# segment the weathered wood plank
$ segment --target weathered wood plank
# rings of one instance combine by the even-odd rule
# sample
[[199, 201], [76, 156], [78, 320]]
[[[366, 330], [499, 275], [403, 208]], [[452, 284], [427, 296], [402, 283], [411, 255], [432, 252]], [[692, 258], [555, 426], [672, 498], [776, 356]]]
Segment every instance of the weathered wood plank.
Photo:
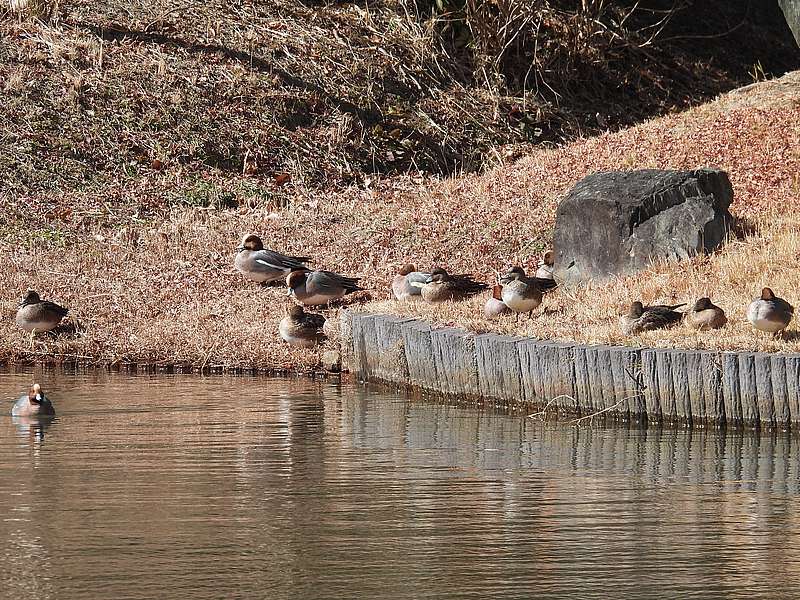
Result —
[[404, 384], [408, 382], [408, 367], [405, 354], [402, 327], [403, 323], [411, 321], [411, 319], [392, 316], [386, 316], [378, 315], [374, 320], [374, 328], [376, 336], [376, 348], [377, 354], [373, 370], [375, 376], [382, 380], [397, 383]]
[[786, 371], [787, 392], [789, 400], [790, 422], [790, 427], [796, 429], [800, 429], [800, 354], [789, 354], [784, 356], [784, 360]]
[[595, 345], [586, 347], [587, 368], [594, 412], [598, 412], [616, 404], [616, 395], [609, 353], [610, 346], [600, 345]]
[[781, 355], [774, 354], [769, 356], [770, 363], [772, 396], [774, 413], [774, 420], [777, 427], [784, 428], [788, 427], [791, 421], [790, 404], [790, 399], [788, 389], [787, 371], [785, 357]]
[[661, 410], [661, 402], [657, 363], [657, 350], [649, 349], [643, 349], [640, 354], [642, 366], [642, 378], [643, 392], [645, 396], [645, 406], [647, 413], [648, 420], [655, 423], [660, 421], [662, 417]]
[[695, 424], [701, 424], [706, 422], [705, 396], [704, 392], [705, 386], [702, 359], [702, 352], [698, 351], [686, 351], [685, 356], [685, 363], [688, 382], [688, 395], [689, 404], [687, 409], [690, 415], [690, 423]]
[[662, 418], [668, 421], [675, 421], [678, 417], [672, 372], [672, 355], [670, 350], [659, 349], [654, 351], [656, 356], [657, 379], [659, 387], [659, 394], [661, 401]]
[[720, 353], [709, 351], [704, 351], [700, 353], [700, 359], [704, 384], [703, 393], [707, 422], [716, 426], [725, 426], [726, 420], [725, 405], [723, 395], [722, 367]]
[[675, 412], [677, 420], [682, 423], [691, 423], [692, 419], [690, 393], [689, 389], [690, 385], [688, 376], [686, 354], [682, 351], [670, 351], [671, 372], [672, 378]]
[[414, 320], [400, 324], [403, 337], [403, 346], [411, 384], [424, 389], [436, 389], [437, 375], [431, 337], [431, 329], [429, 324], [422, 321]]
[[541, 341], [534, 339], [526, 339], [519, 340], [517, 346], [517, 350], [519, 355], [520, 367], [520, 371], [522, 379], [522, 389], [525, 400], [530, 403], [544, 406], [546, 400], [545, 383], [542, 370], [540, 367], [540, 359]]
[[640, 349], [624, 347], [612, 347], [609, 352], [616, 399], [618, 406], [615, 410], [618, 414], [632, 418], [642, 418], [646, 412], [641, 380], [641, 372]]
[[479, 395], [477, 362], [476, 358], [474, 336], [460, 329], [446, 328], [431, 330], [431, 340], [434, 352], [436, 370], [439, 375], [438, 389], [442, 392], [464, 397]]
[[739, 425], [742, 423], [742, 407], [740, 393], [739, 364], [737, 353], [732, 352], [725, 352], [721, 354], [722, 379], [722, 387], [725, 417], [728, 426]]
[[475, 346], [477, 363], [479, 388], [481, 397], [520, 401], [524, 400], [520, 362], [517, 346], [521, 338], [490, 334], [482, 334], [475, 337]]
[[595, 408], [592, 403], [592, 399], [590, 387], [590, 382], [586, 352], [586, 347], [582, 345], [576, 345], [573, 349], [573, 366], [575, 381], [575, 397], [577, 401], [578, 411], [581, 415], [594, 413]]
[[756, 353], [752, 356], [754, 357], [756, 398], [759, 420], [758, 425], [765, 427], [774, 427], [776, 422], [774, 395], [772, 379], [772, 363], [770, 354], [764, 353]]
[[742, 425], [749, 427], [758, 426], [760, 418], [759, 413], [758, 392], [756, 382], [756, 374], [755, 357], [754, 353], [743, 353], [738, 353], [740, 395], [742, 415]]

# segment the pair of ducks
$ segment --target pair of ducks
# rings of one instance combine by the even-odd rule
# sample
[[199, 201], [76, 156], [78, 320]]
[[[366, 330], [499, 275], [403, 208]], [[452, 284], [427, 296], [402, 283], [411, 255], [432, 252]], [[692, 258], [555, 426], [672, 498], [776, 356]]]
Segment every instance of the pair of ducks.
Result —
[[[683, 320], [690, 328], [702, 331], [718, 329], [724, 326], [728, 320], [723, 309], [712, 303], [709, 298], [704, 297], [697, 300], [692, 308], [685, 313], [675, 311], [686, 304], [645, 306], [640, 302], [634, 302], [631, 306], [629, 313], [620, 318], [621, 331], [626, 335], [635, 335], [643, 332], [672, 326]], [[777, 335], [787, 327], [793, 316], [794, 307], [783, 299], [776, 296], [771, 288], [764, 287], [760, 296], [751, 302], [747, 310], [747, 318], [755, 329]]]
[[254, 234], [249, 234], [244, 237], [235, 257], [233, 266], [249, 280], [264, 284], [285, 280], [289, 295], [304, 306], [315, 306], [328, 305], [348, 294], [364, 290], [358, 284], [360, 278], [349, 277], [325, 270], [311, 270], [305, 264], [311, 258], [300, 256], [290, 256], [265, 248], [260, 237]]

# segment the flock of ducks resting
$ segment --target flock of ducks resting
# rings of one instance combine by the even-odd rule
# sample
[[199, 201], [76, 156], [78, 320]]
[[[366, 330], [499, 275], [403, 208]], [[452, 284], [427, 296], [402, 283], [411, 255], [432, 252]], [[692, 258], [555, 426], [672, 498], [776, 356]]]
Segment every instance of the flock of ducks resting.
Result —
[[[245, 235], [238, 249], [233, 266], [248, 279], [263, 284], [285, 281], [288, 295], [294, 300], [287, 308], [287, 314], [279, 323], [279, 335], [290, 345], [312, 347], [324, 338], [325, 317], [321, 314], [305, 312], [304, 307], [327, 305], [363, 288], [358, 285], [359, 278], [344, 276], [327, 270], [313, 270], [307, 267], [308, 257], [290, 256], [264, 248], [262, 241], [256, 234]], [[553, 274], [554, 254], [548, 250], [543, 256], [534, 275], [529, 277], [521, 267], [515, 266], [499, 278], [499, 284], [492, 287], [483, 312], [487, 319], [495, 319], [508, 314], [532, 316], [532, 312], [541, 305], [543, 296], [558, 286]], [[469, 274], [453, 275], [438, 267], [428, 272], [418, 271], [412, 263], [402, 267], [392, 281], [392, 291], [397, 301], [424, 301], [432, 304], [464, 300], [488, 290], [491, 286], [476, 281]], [[622, 334], [631, 335], [672, 326], [682, 322], [699, 331], [722, 328], [728, 322], [724, 310], [705, 297], [696, 301], [690, 310], [683, 312], [675, 310], [687, 304], [645, 306], [639, 301], [633, 303], [628, 313], [619, 317]], [[16, 325], [33, 335], [55, 329], [68, 313], [68, 309], [50, 301], [42, 300], [34, 290], [28, 290], [16, 312]], [[778, 335], [784, 331], [792, 318], [794, 309], [787, 301], [776, 296], [770, 288], [763, 288], [761, 295], [751, 302], [747, 310], [747, 319], [758, 330]], [[53, 406], [41, 390], [38, 383], [12, 407], [14, 416], [54, 415]]]

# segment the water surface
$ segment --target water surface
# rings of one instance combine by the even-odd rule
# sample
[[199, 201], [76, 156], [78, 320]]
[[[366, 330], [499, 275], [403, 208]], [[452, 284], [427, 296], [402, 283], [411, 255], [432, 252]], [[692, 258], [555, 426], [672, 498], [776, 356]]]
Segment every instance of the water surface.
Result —
[[134, 599], [151, 598], [570, 598], [649, 597], [793, 598], [800, 561], [800, 445], [790, 435], [725, 434], [703, 431], [576, 427], [503, 414], [417, 401], [380, 390], [312, 381], [226, 377], [35, 373], [57, 408], [58, 418], [44, 425], [11, 419], [11, 401], [31, 383], [31, 373], [0, 373], [0, 396], [8, 401], [0, 419], [0, 598]]

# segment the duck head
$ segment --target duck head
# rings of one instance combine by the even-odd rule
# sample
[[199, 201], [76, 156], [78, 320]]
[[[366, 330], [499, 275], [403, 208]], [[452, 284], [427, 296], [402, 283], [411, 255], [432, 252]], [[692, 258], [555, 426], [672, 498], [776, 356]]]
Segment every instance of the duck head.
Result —
[[695, 302], [693, 309], [696, 312], [713, 308], [713, 305], [709, 297], [702, 297]]
[[554, 253], [552, 250], [548, 250], [543, 254], [542, 259], [543, 264], [547, 265], [548, 266], [553, 266], [554, 264]]
[[25, 306], [31, 304], [35, 304], [40, 302], [40, 298], [37, 292], [30, 289], [26, 291], [26, 292], [22, 300], [18, 306]]
[[500, 285], [496, 285], [492, 287], [492, 298], [493, 298], [497, 300], [502, 300], [502, 286]]
[[299, 287], [305, 283], [306, 279], [306, 271], [295, 270], [297, 271], [293, 271], [287, 276], [286, 283], [288, 289], [287, 294], [293, 296], [295, 288]]
[[437, 267], [432, 270], [431, 275], [427, 278], [426, 283], [442, 283], [448, 281], [450, 278], [449, 274], [442, 268]]
[[31, 404], [37, 405], [41, 405], [45, 400], [40, 384], [36, 383], [29, 389], [28, 399]]
[[259, 236], [252, 234], [247, 234], [243, 239], [241, 243], [237, 248], [237, 252], [240, 252], [244, 250], [258, 251], [264, 249], [263, 243]]
[[304, 313], [303, 307], [294, 303], [287, 306], [287, 315], [294, 318], [298, 318], [303, 317]]
[[773, 291], [768, 287], [766, 287], [762, 289], [761, 295], [761, 299], [766, 301], [773, 300], [775, 299], [775, 295]]
[[631, 304], [629, 314], [632, 318], [637, 318], [641, 317], [644, 313], [644, 307], [641, 301], [636, 301]]
[[403, 275], [404, 276], [417, 270], [414, 264], [410, 263], [407, 263], [402, 266], [398, 272], [399, 275]]
[[523, 268], [519, 266], [514, 266], [505, 274], [500, 278], [500, 283], [505, 284], [509, 283], [514, 280], [518, 280], [523, 277], [525, 277], [525, 272]]

